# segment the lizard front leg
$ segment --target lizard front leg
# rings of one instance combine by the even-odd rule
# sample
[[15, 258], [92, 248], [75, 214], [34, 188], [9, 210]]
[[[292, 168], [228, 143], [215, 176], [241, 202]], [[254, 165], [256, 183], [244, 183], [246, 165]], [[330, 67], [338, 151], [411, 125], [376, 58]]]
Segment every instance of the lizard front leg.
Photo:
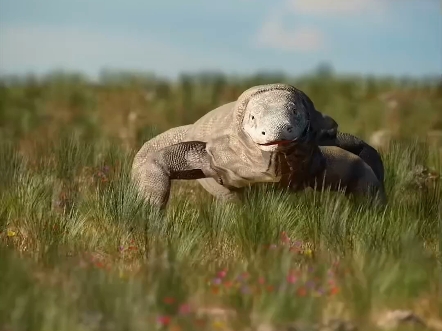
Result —
[[203, 178], [197, 180], [200, 185], [210, 194], [217, 199], [224, 202], [229, 202], [240, 201], [242, 197], [242, 190], [238, 189], [234, 191], [230, 187], [230, 189], [225, 186], [221, 185], [213, 178]]
[[212, 167], [210, 161], [210, 157], [206, 150], [206, 143], [198, 141], [187, 141], [165, 147], [154, 153], [150, 153], [143, 158], [137, 160], [134, 164], [132, 171], [132, 178], [135, 183], [138, 190], [146, 201], [162, 209], [166, 206], [169, 199], [171, 186], [171, 180], [192, 180], [204, 178], [214, 178], [217, 183], [222, 184], [222, 179]]

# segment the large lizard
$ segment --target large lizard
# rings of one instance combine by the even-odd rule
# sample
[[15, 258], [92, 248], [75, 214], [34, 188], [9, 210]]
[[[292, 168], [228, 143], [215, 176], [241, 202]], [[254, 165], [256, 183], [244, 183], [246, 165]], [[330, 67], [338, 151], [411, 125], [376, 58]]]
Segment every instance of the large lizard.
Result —
[[[378, 188], [379, 182], [370, 167], [364, 168], [365, 163], [357, 156], [337, 147], [330, 147], [319, 149], [315, 141], [322, 136], [332, 137], [337, 131], [338, 124], [330, 117], [316, 110], [313, 103], [306, 94], [290, 85], [282, 84], [270, 84], [252, 87], [242, 93], [236, 101], [221, 106], [209, 112], [193, 124], [170, 129], [146, 142], [135, 156], [132, 169], [132, 177], [139, 191], [147, 201], [164, 209], [169, 199], [171, 180], [180, 179], [196, 179], [210, 193], [220, 199], [236, 199], [241, 189], [254, 183], [271, 182], [285, 182], [287, 186], [299, 188], [307, 185], [315, 175], [324, 176], [324, 168], [327, 174], [332, 173], [350, 183], [360, 183], [348, 187], [355, 192], [369, 193], [368, 186]], [[339, 169], [346, 160], [353, 164], [360, 163], [360, 168], [365, 170], [339, 176]]]

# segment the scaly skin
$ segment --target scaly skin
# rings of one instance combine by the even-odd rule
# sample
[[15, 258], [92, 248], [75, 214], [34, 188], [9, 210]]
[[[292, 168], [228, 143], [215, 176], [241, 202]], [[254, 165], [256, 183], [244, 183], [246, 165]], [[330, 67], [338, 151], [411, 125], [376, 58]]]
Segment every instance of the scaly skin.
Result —
[[[312, 143], [310, 146], [306, 145], [296, 147], [290, 154], [286, 155], [286, 160], [290, 170], [287, 174], [283, 176], [278, 184], [279, 188], [287, 188], [293, 192], [298, 192], [308, 187], [318, 190], [329, 188], [333, 191], [342, 190], [347, 195], [368, 197], [381, 205], [385, 205], [387, 201], [383, 183], [379, 180], [370, 166], [357, 155], [336, 146], [318, 146]], [[292, 179], [298, 173], [302, 174], [304, 180]]]
[[[285, 176], [289, 176], [292, 187], [303, 187], [304, 183], [319, 174], [329, 153], [311, 153], [317, 146], [317, 136], [333, 135], [337, 130], [337, 123], [331, 118], [318, 112], [309, 98], [301, 91], [289, 85], [283, 84], [270, 84], [250, 88], [241, 94], [237, 101], [226, 104], [211, 111], [192, 124], [171, 129], [146, 142], [135, 156], [132, 169], [132, 177], [137, 186], [138, 190], [147, 201], [161, 208], [165, 208], [170, 194], [170, 182], [175, 179], [198, 180], [207, 191], [216, 197], [222, 199], [237, 198], [237, 192], [255, 183], [270, 182], [278, 182]], [[348, 156], [344, 156], [342, 162], [351, 161]], [[305, 150], [305, 153], [293, 152]]]
[[155, 153], [149, 153], [138, 161], [138, 167], [134, 168], [132, 175], [139, 179], [138, 184], [141, 189], [140, 192], [145, 199], [158, 206], [165, 206], [169, 198], [171, 184], [171, 180], [177, 180], [194, 179], [208, 177], [216, 178], [217, 182], [222, 183], [221, 179], [212, 168], [210, 162], [210, 158], [206, 151], [206, 143], [202, 142], [189, 141], [175, 144], [158, 149]]
[[334, 146], [339, 147], [349, 152], [358, 156], [366, 163], [370, 166], [373, 171], [380, 182], [384, 185], [384, 167], [383, 162], [381, 156], [376, 149], [371, 146], [364, 141], [352, 135], [347, 133], [337, 132], [336, 135], [324, 134], [319, 139], [319, 146]]
[[[147, 200], [163, 209], [167, 203], [173, 171], [177, 174], [182, 171], [189, 175], [182, 179], [199, 179], [201, 184], [212, 194], [220, 198], [231, 196], [242, 188], [258, 182], [277, 182], [281, 175], [281, 160], [284, 155], [280, 152], [285, 147], [258, 145], [281, 140], [297, 141], [313, 139], [322, 130], [337, 127], [337, 123], [332, 119], [323, 115], [315, 109], [311, 100], [301, 91], [289, 85], [281, 84], [270, 84], [250, 88], [241, 94], [237, 101], [226, 104], [209, 112], [193, 124], [171, 129], [146, 142], [135, 156], [132, 169], [132, 177], [139, 191]], [[205, 143], [206, 156], [201, 150], [196, 154], [194, 145], [185, 144], [190, 141]], [[158, 153], [172, 156], [168, 160], [158, 156]], [[186, 162], [180, 163], [172, 158], [175, 152], [177, 158]], [[212, 172], [207, 169], [207, 160], [210, 162]], [[263, 130], [267, 131], [264, 138], [260, 135]], [[175, 170], [178, 163], [181, 168]]]
[[372, 168], [359, 156], [339, 147], [333, 146], [319, 146], [319, 150], [325, 161], [323, 165], [323, 169], [317, 172], [310, 180], [307, 185], [315, 189], [320, 190], [324, 188], [329, 188], [333, 190], [343, 189], [347, 195], [351, 195], [359, 197], [363, 196], [367, 196], [371, 198], [381, 205], [385, 205], [387, 200], [383, 184], [378, 178]]

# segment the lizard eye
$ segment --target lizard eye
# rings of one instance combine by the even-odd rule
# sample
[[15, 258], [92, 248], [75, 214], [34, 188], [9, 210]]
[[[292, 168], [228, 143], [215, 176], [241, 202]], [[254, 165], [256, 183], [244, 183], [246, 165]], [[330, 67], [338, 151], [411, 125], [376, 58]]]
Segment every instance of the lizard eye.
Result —
[[251, 118], [253, 121], [255, 117], [252, 115]]

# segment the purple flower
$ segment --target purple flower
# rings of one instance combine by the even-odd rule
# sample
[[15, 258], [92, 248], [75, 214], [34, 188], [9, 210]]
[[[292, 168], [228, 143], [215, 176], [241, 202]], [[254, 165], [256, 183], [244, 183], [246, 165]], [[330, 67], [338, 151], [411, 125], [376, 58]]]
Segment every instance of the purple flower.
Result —
[[215, 278], [212, 280], [212, 284], [216, 285], [220, 285], [222, 282], [223, 281], [219, 278]]

